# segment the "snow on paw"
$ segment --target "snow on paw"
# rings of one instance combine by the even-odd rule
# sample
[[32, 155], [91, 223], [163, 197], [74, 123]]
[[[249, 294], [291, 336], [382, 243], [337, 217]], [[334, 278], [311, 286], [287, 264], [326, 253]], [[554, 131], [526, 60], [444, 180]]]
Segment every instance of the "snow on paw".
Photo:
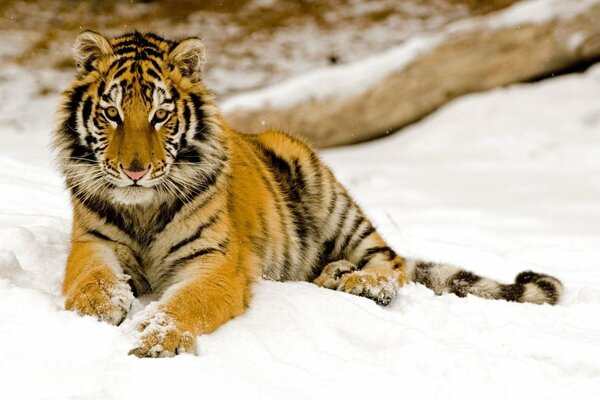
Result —
[[132, 305], [134, 297], [129, 286], [126, 281], [128, 277], [124, 275], [116, 277], [111, 273], [105, 273], [102, 271], [97, 271], [86, 277], [85, 281], [78, 285], [68, 292], [64, 307], [68, 310], [75, 311], [82, 315], [94, 316], [101, 321], [107, 322], [113, 325], [119, 325], [125, 318]]
[[397, 294], [397, 287], [393, 279], [385, 276], [379, 276], [360, 271], [355, 271], [353, 273], [343, 276], [338, 290], [355, 295], [368, 298], [380, 305], [388, 305]]
[[157, 310], [148, 318], [143, 319], [137, 326], [137, 340], [134, 348], [128, 352], [130, 355], [134, 355], [141, 358], [157, 358], [172, 357], [179, 354], [186, 353], [194, 353], [196, 348], [196, 337], [189, 332], [180, 330], [173, 319], [165, 313]]
[[356, 265], [348, 261], [344, 260], [340, 260], [327, 264], [320, 275], [312, 282], [319, 286], [327, 288], [336, 290], [340, 286], [342, 277], [347, 274], [356, 271], [357, 269]]

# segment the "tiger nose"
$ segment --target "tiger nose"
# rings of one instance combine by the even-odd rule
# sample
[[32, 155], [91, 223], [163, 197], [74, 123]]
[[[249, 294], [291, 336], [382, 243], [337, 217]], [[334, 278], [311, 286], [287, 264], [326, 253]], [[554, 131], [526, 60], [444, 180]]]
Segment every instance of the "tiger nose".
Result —
[[147, 174], [146, 173], [150, 170], [150, 166], [144, 169], [142, 169], [138, 167], [132, 165], [130, 170], [122, 166], [121, 167], [124, 173], [130, 178], [134, 181], [137, 181]]

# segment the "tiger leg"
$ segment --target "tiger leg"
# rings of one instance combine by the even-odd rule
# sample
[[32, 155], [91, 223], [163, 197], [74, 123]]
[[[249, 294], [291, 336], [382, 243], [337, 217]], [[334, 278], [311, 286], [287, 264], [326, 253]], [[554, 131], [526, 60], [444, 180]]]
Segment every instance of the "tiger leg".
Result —
[[128, 276], [123, 274], [116, 256], [110, 247], [100, 242], [86, 241], [84, 242], [73, 242], [67, 265], [65, 278], [63, 284], [62, 291], [66, 298], [65, 306], [66, 310], [72, 310], [84, 315], [94, 316], [100, 320], [116, 325], [122, 322], [130, 308], [134, 297], [130, 287], [127, 283]]
[[366, 266], [361, 270], [354, 264], [346, 260], [340, 260], [327, 264], [320, 276], [313, 281], [316, 285], [327, 288], [344, 292], [371, 299], [380, 305], [387, 305], [395, 298], [398, 289], [405, 281], [404, 274], [394, 263], [390, 262], [385, 265], [380, 264], [378, 265]]
[[399, 258], [388, 246], [373, 246], [364, 249], [353, 257], [356, 263], [346, 260], [340, 260], [327, 264], [320, 275], [313, 281], [316, 285], [368, 298], [381, 305], [387, 305], [395, 298], [398, 288], [406, 282], [406, 275], [403, 268], [403, 259]]
[[245, 281], [232, 263], [218, 259], [208, 260], [199, 260], [179, 271], [174, 278], [174, 284], [166, 290], [158, 304], [142, 313], [141, 320], [138, 324], [139, 338], [135, 348], [129, 353], [141, 357], [170, 357], [183, 353], [195, 352], [197, 335], [212, 332], [224, 323], [242, 313], [245, 308], [244, 297], [247, 292], [247, 285]]

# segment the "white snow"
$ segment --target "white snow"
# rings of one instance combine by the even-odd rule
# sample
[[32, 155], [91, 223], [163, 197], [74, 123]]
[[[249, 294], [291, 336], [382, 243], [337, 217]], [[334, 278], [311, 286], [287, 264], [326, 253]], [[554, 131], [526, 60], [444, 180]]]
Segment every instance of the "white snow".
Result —
[[[600, 66], [583, 74], [566, 76], [528, 85], [519, 85], [458, 99], [418, 124], [377, 142], [328, 151], [322, 154], [396, 250], [403, 254], [459, 264], [481, 274], [508, 282], [523, 268], [554, 274], [565, 283], [565, 297], [557, 307], [527, 305], [447, 295], [437, 296], [423, 287], [411, 284], [400, 289], [399, 297], [384, 309], [368, 300], [315, 287], [308, 283], [258, 282], [250, 309], [212, 334], [198, 337], [198, 356], [185, 355], [170, 359], [140, 359], [126, 355], [135, 343], [131, 321], [150, 299], [136, 300], [128, 321], [118, 328], [64, 311], [60, 288], [67, 254], [71, 218], [68, 198], [58, 174], [49, 165], [46, 144], [51, 126], [54, 99], [34, 99], [27, 112], [30, 124], [0, 128], [0, 397], [7, 399], [129, 399], [133, 398], [314, 399], [600, 399], [600, 130]], [[1, 108], [0, 121], [8, 121], [11, 113], [23, 111]], [[29, 96], [26, 86], [12, 92], [14, 96]]]
[[558, 18], [570, 18], [583, 12], [593, 5], [600, 3], [600, 0], [530, 0], [519, 2], [504, 10], [478, 18], [470, 18], [453, 23], [436, 33], [424, 33], [411, 37], [401, 44], [384, 52], [367, 57], [361, 61], [349, 64], [322, 67], [288, 80], [253, 91], [237, 95], [226, 100], [223, 105], [223, 109], [226, 113], [266, 108], [277, 109], [289, 107], [295, 104], [312, 101], [320, 101], [330, 98], [346, 98], [363, 92], [381, 81], [393, 72], [401, 70], [422, 54], [433, 49], [448, 37], [460, 33], [472, 32], [476, 34], [480, 29], [498, 30], [522, 25], [543, 23]]

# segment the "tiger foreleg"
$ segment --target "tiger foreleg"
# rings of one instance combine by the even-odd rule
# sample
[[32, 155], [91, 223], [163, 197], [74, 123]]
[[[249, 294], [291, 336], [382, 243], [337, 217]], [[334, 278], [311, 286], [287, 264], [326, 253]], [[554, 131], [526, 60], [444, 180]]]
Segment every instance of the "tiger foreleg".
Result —
[[83, 315], [93, 316], [110, 324], [117, 325], [123, 321], [131, 306], [134, 297], [130, 287], [127, 283], [128, 276], [123, 274], [117, 259], [112, 249], [102, 243], [87, 241], [73, 243], [68, 261], [62, 290], [66, 298], [65, 305], [66, 309], [75, 311]]
[[196, 335], [210, 333], [226, 322], [244, 311], [244, 293], [246, 293], [246, 283], [234, 266], [218, 257], [206, 261], [207, 256], [180, 270], [175, 276], [172, 285], [165, 291], [157, 305], [143, 312], [137, 325], [139, 337], [135, 347], [129, 352], [139, 357], [169, 357], [182, 353], [194, 353], [196, 348]]

